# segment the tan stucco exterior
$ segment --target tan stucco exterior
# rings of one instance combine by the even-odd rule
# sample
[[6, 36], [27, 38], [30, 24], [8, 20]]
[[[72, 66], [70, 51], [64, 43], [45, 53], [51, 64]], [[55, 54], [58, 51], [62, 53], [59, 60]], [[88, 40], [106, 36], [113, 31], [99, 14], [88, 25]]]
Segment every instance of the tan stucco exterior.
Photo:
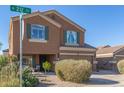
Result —
[[[51, 61], [64, 59], [68, 58], [69, 59], [87, 59], [93, 63], [93, 61], [95, 57], [95, 53], [96, 49], [92, 48], [85, 48], [84, 46], [83, 48], [85, 40], [84, 42], [85, 31], [84, 30], [80, 28], [75, 26], [75, 25], [69, 23], [68, 21], [64, 20], [60, 17], [56, 15], [52, 14], [40, 16], [43, 13], [39, 13], [36, 15], [34, 15], [34, 12], [32, 17], [31, 15], [33, 14], [30, 14], [24, 16], [24, 23], [25, 23], [24, 27], [24, 31], [23, 48], [23, 55], [31, 55], [34, 57], [37, 64], [40, 63], [40, 58], [39, 60], [40, 55], [47, 55], [50, 61], [51, 58]], [[49, 34], [48, 32], [49, 39], [46, 41], [48, 42], [38, 42], [30, 41], [30, 40], [27, 36], [26, 29], [27, 23], [34, 24], [44, 25], [49, 27]], [[18, 17], [13, 17], [10, 22], [9, 42], [9, 54], [12, 55], [19, 55], [19, 36], [20, 38], [19, 29], [19, 22]], [[72, 46], [70, 47], [68, 49], [64, 42], [64, 31], [68, 31], [66, 30], [72, 30], [80, 33], [79, 38], [79, 46]], [[63, 53], [72, 53], [69, 55], [60, 55]], [[65, 47], [64, 50], [59, 49], [62, 47]], [[76, 50], [72, 48], [71, 47], [76, 47]], [[50, 17], [54, 15], [54, 18]], [[75, 53], [78, 53], [79, 55], [79, 56], [76, 54]], [[45, 18], [43, 17], [46, 16]], [[73, 54], [74, 52], [74, 55], [71, 54]], [[49, 20], [50, 18], [50, 22]], [[55, 23], [52, 23], [53, 22]], [[70, 50], [71, 49], [73, 50]]]

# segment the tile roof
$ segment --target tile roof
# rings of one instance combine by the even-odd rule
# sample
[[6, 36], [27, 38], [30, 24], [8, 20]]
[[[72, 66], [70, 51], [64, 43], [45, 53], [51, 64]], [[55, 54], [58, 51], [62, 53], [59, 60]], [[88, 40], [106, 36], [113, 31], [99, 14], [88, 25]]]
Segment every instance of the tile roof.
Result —
[[92, 49], [96, 49], [96, 48], [86, 43], [85, 42], [83, 46], [78, 46], [66, 45], [67, 46], [64, 45], [63, 47], [68, 47], [81, 48], [87, 48]]
[[86, 43], [85, 42], [83, 47], [85, 48], [89, 48], [96, 49], [95, 47], [90, 45]]
[[105, 45], [103, 46], [98, 46], [97, 48], [99, 49], [108, 47], [112, 47], [109, 45]]
[[97, 48], [96, 54], [104, 54], [113, 53], [123, 48], [124, 48], [124, 45], [120, 45], [116, 46], [110, 47], [101, 48]]

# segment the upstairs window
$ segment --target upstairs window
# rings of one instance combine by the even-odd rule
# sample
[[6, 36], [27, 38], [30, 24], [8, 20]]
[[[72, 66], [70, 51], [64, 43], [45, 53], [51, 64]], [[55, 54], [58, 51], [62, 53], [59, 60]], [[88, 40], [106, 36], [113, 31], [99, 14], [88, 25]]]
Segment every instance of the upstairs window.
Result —
[[45, 26], [41, 25], [33, 25], [35, 24], [31, 25], [31, 39], [38, 39], [45, 40]]
[[35, 43], [35, 41], [40, 42], [47, 41], [49, 36], [49, 30], [48, 26], [41, 25], [35, 24], [31, 24], [27, 23], [27, 28], [26, 26], [27, 30], [27, 37], [30, 41], [34, 41]]
[[79, 33], [75, 31], [66, 31], [65, 34], [64, 38], [66, 39], [65, 42], [65, 44], [73, 45], [77, 45], [79, 42]]

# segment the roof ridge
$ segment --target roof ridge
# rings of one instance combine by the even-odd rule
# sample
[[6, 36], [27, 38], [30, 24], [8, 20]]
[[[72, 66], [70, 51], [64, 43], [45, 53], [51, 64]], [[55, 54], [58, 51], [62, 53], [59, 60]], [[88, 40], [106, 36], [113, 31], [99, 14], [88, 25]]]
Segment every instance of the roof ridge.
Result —
[[119, 50], [124, 48], [124, 45], [119, 45], [115, 46], [103, 48], [99, 49], [101, 48], [97, 49], [97, 54], [103, 54], [110, 53], [114, 53], [118, 51], [119, 51]]

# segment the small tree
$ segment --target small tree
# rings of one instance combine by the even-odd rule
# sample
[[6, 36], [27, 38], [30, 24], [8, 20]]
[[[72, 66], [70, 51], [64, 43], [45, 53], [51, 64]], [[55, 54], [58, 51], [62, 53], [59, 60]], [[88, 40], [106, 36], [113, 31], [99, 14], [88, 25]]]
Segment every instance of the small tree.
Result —
[[[51, 68], [51, 64], [47, 61], [46, 60], [43, 64], [43, 68], [45, 72], [45, 76], [47, 72], [48, 70], [48, 73]], [[46, 81], [46, 78], [45, 79]]]
[[51, 68], [51, 64], [47, 61], [46, 60], [43, 64], [43, 68], [45, 72], [45, 75], [47, 71], [48, 71], [48, 73]]

